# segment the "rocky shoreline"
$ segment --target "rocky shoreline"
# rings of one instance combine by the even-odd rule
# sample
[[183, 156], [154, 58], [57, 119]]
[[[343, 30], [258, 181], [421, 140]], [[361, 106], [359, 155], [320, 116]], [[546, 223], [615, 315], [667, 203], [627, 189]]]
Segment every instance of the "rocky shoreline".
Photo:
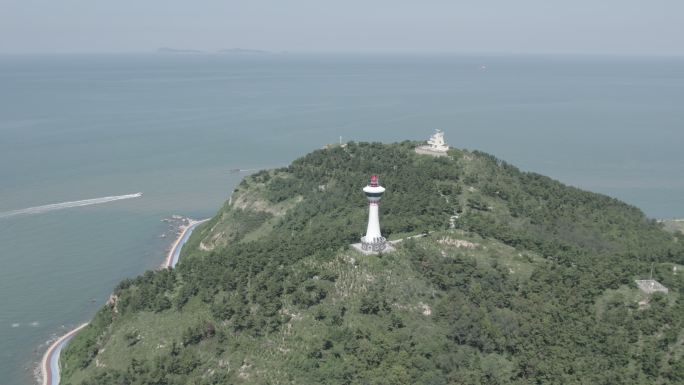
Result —
[[[59, 355], [70, 339], [74, 337], [79, 331], [88, 325], [88, 323], [84, 323], [70, 330], [64, 335], [57, 337], [52, 337], [45, 343], [48, 347], [34, 371], [34, 375], [36, 382], [45, 385], [59, 385]], [[170, 223], [170, 232], [175, 233], [174, 241], [169, 248], [165, 259], [159, 268], [173, 268], [178, 260], [180, 250], [194, 228], [209, 219], [199, 220], [195, 220], [188, 217], [178, 215], [174, 215], [169, 218], [162, 219], [162, 222]], [[166, 232], [160, 237], [165, 238]], [[108, 301], [112, 301], [112, 295]]]

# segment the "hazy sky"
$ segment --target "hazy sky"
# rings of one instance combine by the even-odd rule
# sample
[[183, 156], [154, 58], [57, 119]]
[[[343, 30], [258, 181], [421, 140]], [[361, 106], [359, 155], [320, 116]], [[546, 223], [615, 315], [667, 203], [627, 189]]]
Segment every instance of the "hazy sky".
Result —
[[153, 51], [162, 46], [208, 50], [238, 47], [283, 51], [388, 52], [555, 52], [650, 54], [684, 55], [684, 0], [347, 0], [339, 1], [317, 0], [195, 0], [0, 0], [0, 53], [45, 52], [136, 52]]

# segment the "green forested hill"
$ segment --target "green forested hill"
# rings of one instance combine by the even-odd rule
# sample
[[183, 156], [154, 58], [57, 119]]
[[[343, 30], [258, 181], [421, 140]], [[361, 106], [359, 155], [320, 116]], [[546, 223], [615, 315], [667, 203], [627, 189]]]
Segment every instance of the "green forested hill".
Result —
[[[176, 269], [152, 272], [118, 285], [112, 300], [70, 344], [62, 355], [63, 384], [665, 384], [684, 384], [684, 234], [670, 234], [636, 208], [609, 197], [572, 188], [539, 174], [527, 173], [484, 153], [454, 150], [445, 159], [414, 154], [414, 142], [394, 144], [358, 143], [316, 151], [281, 169], [265, 171], [246, 177], [216, 216], [194, 232]], [[365, 232], [367, 203], [361, 191], [371, 173], [377, 173], [387, 190], [380, 208], [383, 232], [391, 239], [427, 234], [401, 242], [394, 253], [365, 257], [347, 247]], [[642, 295], [633, 281], [649, 274], [653, 264], [654, 277], [670, 289], [669, 295]]]

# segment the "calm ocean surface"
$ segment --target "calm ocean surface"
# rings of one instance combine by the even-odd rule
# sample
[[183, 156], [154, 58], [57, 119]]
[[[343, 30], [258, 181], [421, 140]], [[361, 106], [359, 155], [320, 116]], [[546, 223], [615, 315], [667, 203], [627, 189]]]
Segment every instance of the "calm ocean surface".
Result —
[[[427, 138], [435, 128], [442, 128], [450, 145], [487, 151], [526, 170], [539, 172], [579, 187], [615, 196], [642, 208], [648, 216], [660, 218], [684, 217], [684, 58], [576, 57], [573, 56], [313, 56], [284, 54], [259, 56], [177, 55], [106, 55], [0, 56], [0, 384], [19, 385], [32, 383], [32, 371], [49, 338], [89, 319], [119, 281], [160, 265], [171, 239], [159, 237], [169, 229], [161, 220], [175, 213], [199, 218], [212, 216], [244, 174], [231, 174], [231, 168], [252, 169], [285, 165], [298, 156], [339, 139], [387, 142]], [[1, 217], [3, 212], [48, 204], [140, 192], [144, 197], [24, 216]]]

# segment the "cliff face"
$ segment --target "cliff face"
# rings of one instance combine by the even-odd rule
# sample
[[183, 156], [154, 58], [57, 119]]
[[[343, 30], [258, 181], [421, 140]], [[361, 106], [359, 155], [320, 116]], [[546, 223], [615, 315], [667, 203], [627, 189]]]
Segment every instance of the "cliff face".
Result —
[[[605, 196], [572, 188], [537, 174], [525, 173], [487, 154], [457, 150], [440, 159], [413, 153], [414, 142], [389, 145], [358, 143], [313, 152], [283, 169], [263, 171], [246, 178], [216, 216], [194, 232], [175, 271], [153, 272], [121, 283], [115, 291], [117, 301], [103, 308], [89, 327], [72, 341], [62, 357], [63, 384], [310, 384], [629, 383], [676, 383], [684, 380], [682, 323], [684, 319], [683, 278], [671, 269], [684, 261], [684, 236], [668, 233], [634, 207]], [[379, 174], [387, 191], [380, 206], [383, 234], [393, 239], [429, 232], [428, 236], [402, 241], [393, 253], [365, 257], [348, 248], [364, 232], [367, 206], [361, 189], [371, 173]], [[642, 297], [632, 280], [650, 272], [651, 263], [655, 263], [655, 277], [671, 289], [669, 296]]]
[[[230, 199], [208, 225], [199, 230], [193, 241], [199, 241], [196, 247], [203, 251], [210, 251], [223, 248], [238, 241], [256, 239], [269, 233], [273, 227], [289, 210], [302, 201], [302, 195], [297, 195], [278, 202], [269, 201], [268, 196], [268, 186], [258, 178], [249, 178], [249, 184], [243, 183], [234, 191]], [[280, 172], [268, 171], [260, 173], [260, 177], [265, 175], [279, 177], [287, 177], [286, 173]]]

